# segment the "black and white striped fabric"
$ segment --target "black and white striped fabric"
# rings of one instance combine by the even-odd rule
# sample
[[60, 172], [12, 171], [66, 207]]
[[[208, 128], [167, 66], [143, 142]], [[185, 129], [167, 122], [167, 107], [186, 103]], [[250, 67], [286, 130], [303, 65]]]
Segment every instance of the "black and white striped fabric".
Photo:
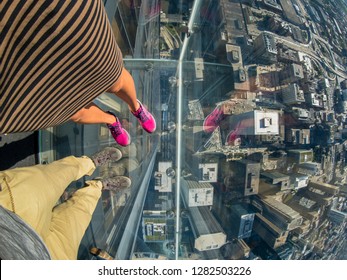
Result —
[[109, 23], [101, 0], [70, 1], [66, 0], [45, 0], [41, 1], [31, 0], [5, 0], [0, 2], [0, 133], [6, 133], [32, 131], [61, 124], [67, 121], [76, 112], [90, 103], [98, 96], [111, 87], [119, 77], [123, 67], [122, 56]]

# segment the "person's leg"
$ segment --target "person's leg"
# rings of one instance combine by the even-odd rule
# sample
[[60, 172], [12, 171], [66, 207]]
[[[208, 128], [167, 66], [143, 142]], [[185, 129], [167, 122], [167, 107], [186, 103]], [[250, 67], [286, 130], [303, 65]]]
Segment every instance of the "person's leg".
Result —
[[101, 181], [96, 181], [92, 180], [87, 182], [87, 186], [77, 190], [70, 199], [54, 208], [50, 227], [48, 233], [43, 238], [48, 248], [53, 259], [71, 259], [69, 260], [77, 259], [78, 248], [88, 226], [91, 220], [92, 216], [102, 192], [102, 185]]
[[[114, 94], [127, 103], [129, 108], [134, 116], [138, 119], [143, 128], [150, 133], [154, 132], [156, 128], [156, 123], [154, 118], [150, 112], [141, 104], [137, 98], [135, 85], [132, 77], [128, 71], [124, 67], [120, 76], [113, 86], [106, 91]], [[95, 124], [102, 123], [107, 124], [110, 129], [113, 136], [117, 143], [123, 146], [126, 146], [130, 144], [130, 137], [127, 132], [123, 129], [119, 120], [115, 115], [102, 111], [96, 104], [92, 103], [78, 111], [70, 118], [73, 122], [84, 124]]]
[[114, 94], [120, 98], [127, 103], [129, 108], [131, 112], [139, 121], [144, 130], [152, 134], [156, 129], [156, 122], [153, 116], [141, 103], [137, 98], [136, 90], [133, 78], [129, 72], [124, 68], [119, 78], [113, 86], [107, 91]]
[[[120, 76], [117, 81], [106, 91], [114, 94], [128, 104], [129, 108], [132, 112], [136, 112], [140, 108], [140, 104], [138, 103], [135, 85], [132, 77], [130, 73], [129, 73], [124, 67]], [[95, 124], [99, 123], [112, 124], [116, 122], [116, 117], [102, 110], [95, 104], [91, 102], [91, 104], [81, 109], [73, 115], [70, 119], [75, 122], [85, 124]]]
[[91, 220], [97, 204], [101, 196], [102, 190], [107, 190], [116, 192], [126, 188], [129, 188], [131, 184], [130, 178], [123, 176], [116, 176], [116, 177], [87, 181], [85, 187], [77, 190], [68, 200], [54, 208], [50, 225], [49, 230], [46, 235], [42, 236], [53, 259], [76, 259], [77, 257], [79, 245]]
[[90, 158], [86, 157], [78, 158], [71, 156], [46, 165], [38, 165], [27, 167], [12, 169], [0, 172], [0, 183], [1, 187], [0, 196], [0, 204], [4, 207], [14, 212], [30, 225], [42, 236], [47, 232], [50, 224], [52, 209], [69, 184], [85, 175], [91, 175], [95, 168], [95, 164]]
[[97, 124], [101, 123], [106, 124], [110, 131], [114, 139], [118, 144], [122, 146], [126, 146], [130, 144], [131, 138], [128, 132], [124, 129], [123, 129], [119, 120], [116, 115], [110, 112], [105, 112], [101, 109], [96, 105], [96, 104], [92, 103], [87, 106], [81, 109], [73, 115], [70, 119], [76, 123], [85, 124]]
[[116, 95], [121, 99], [128, 104], [129, 108], [132, 112], [136, 112], [140, 107], [140, 105], [138, 102], [137, 97], [136, 90], [133, 78], [129, 72], [124, 68], [123, 68], [122, 72], [119, 78], [113, 86], [109, 89], [106, 91]]
[[117, 120], [116, 116], [112, 114], [106, 112], [99, 108], [96, 104], [92, 103], [87, 106], [81, 109], [73, 115], [70, 119], [75, 122], [77, 123], [84, 124], [97, 124], [101, 123], [108, 124], [112, 124], [116, 122]]

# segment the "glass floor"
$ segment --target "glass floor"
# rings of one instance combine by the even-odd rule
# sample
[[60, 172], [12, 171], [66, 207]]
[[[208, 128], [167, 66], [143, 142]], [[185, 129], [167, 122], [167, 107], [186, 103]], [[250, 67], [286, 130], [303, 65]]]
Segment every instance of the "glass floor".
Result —
[[[130, 114], [126, 104], [116, 97], [105, 93], [95, 101], [102, 109], [115, 111], [132, 137], [132, 145], [122, 149], [123, 159], [97, 170], [92, 176], [128, 175], [132, 180], [132, 187], [119, 193], [105, 192], [100, 200], [90, 225], [82, 241], [78, 259], [95, 259], [89, 252], [91, 246], [105, 250], [116, 259], [233, 259], [243, 260], [266, 259], [346, 259], [347, 188], [346, 143], [347, 83], [346, 15], [347, 7], [344, 1], [274, 0], [262, 1], [242, 0], [133, 0], [123, 1], [109, 0], [104, 2], [117, 41], [123, 53], [125, 66], [134, 77], [138, 97], [153, 113], [157, 122], [157, 132], [150, 134], [139, 130], [137, 120]], [[116, 145], [106, 126], [67, 123], [61, 126], [40, 131], [40, 162], [45, 163], [71, 155], [91, 155], [104, 147]], [[82, 187], [87, 177], [69, 186], [69, 191]]]

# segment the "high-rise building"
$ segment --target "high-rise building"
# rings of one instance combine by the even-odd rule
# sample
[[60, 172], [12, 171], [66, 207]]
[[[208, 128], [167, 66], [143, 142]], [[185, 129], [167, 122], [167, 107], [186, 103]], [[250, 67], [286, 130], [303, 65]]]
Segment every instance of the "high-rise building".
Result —
[[244, 240], [240, 239], [233, 239], [232, 241], [227, 243], [221, 248], [222, 254], [225, 259], [235, 260], [239, 260], [244, 259], [249, 257], [251, 250]]
[[319, 206], [328, 206], [332, 204], [333, 200], [334, 197], [331, 194], [327, 193], [326, 193], [309, 185], [307, 188], [303, 189], [300, 193], [305, 197], [316, 202]]
[[330, 220], [337, 224], [341, 224], [347, 221], [347, 213], [345, 212], [343, 212], [333, 208], [331, 208], [328, 213], [328, 216]]
[[311, 136], [310, 129], [302, 129], [290, 128], [286, 130], [286, 142], [290, 143], [294, 145], [305, 145], [310, 144], [310, 138]]
[[231, 205], [229, 215], [230, 213], [230, 217], [229, 221], [232, 234], [232, 237], [235, 238], [241, 239], [250, 237], [252, 233], [253, 224], [255, 213], [247, 208], [240, 204], [233, 204], [235, 205]]
[[311, 180], [309, 183], [309, 187], [314, 187], [312, 188], [318, 189], [324, 192], [329, 194], [334, 195], [338, 194], [339, 190], [339, 187], [334, 185], [322, 182], [314, 181], [316, 180]]
[[310, 112], [306, 109], [298, 107], [292, 107], [292, 112], [293, 112], [292, 116], [297, 119], [301, 121], [305, 121], [309, 119], [310, 117]]
[[261, 177], [267, 182], [273, 185], [278, 186], [281, 191], [287, 190], [290, 189], [290, 179], [289, 175], [283, 174], [279, 172], [275, 171], [271, 171], [273, 172], [261, 172]]
[[299, 164], [300, 164], [313, 161], [313, 151], [312, 149], [308, 150], [304, 149], [292, 149], [287, 151], [287, 156], [289, 161], [292, 162]]
[[307, 187], [308, 183], [309, 183], [309, 179], [308, 175], [296, 173], [291, 173], [290, 176], [290, 187], [293, 189], [297, 190], [301, 188]]
[[282, 89], [282, 100], [284, 104], [286, 104], [290, 105], [303, 103], [305, 102], [305, 98], [303, 90], [300, 89], [298, 85], [299, 84], [293, 83], [291, 84], [289, 84], [286, 88]]
[[182, 180], [182, 194], [185, 201], [185, 204], [189, 207], [204, 206], [208, 206], [213, 205], [213, 187], [210, 183], [193, 181], [191, 180]]
[[199, 163], [198, 167], [199, 169], [199, 174], [198, 178], [199, 182], [217, 182], [218, 176], [218, 163], [212, 163], [208, 162], [210, 163]]
[[288, 236], [288, 231], [282, 229], [277, 226], [269, 220], [259, 213], [256, 213], [254, 221], [254, 224], [253, 229], [257, 235], [259, 235], [270, 247], [274, 249], [279, 247], [285, 244]]
[[283, 203], [269, 196], [255, 195], [252, 200], [252, 205], [256, 207], [265, 218], [269, 220], [278, 227], [285, 230], [292, 230], [298, 227], [302, 224], [303, 219], [301, 215], [290, 207]]
[[262, 5], [265, 9], [280, 13], [282, 12], [282, 8], [281, 5], [278, 4], [276, 0], [259, 0], [261, 1], [257, 1], [261, 3], [260, 5]]
[[237, 130], [239, 135], [251, 136], [260, 135], [279, 135], [279, 112], [273, 110], [265, 111], [259, 110], [255, 110], [244, 113], [238, 115], [232, 116], [232, 120], [237, 123]]
[[211, 212], [207, 206], [203, 206], [199, 207], [189, 207], [189, 216], [192, 229], [195, 239], [194, 246], [196, 250], [202, 251], [206, 251], [211, 250], [218, 249], [223, 246], [226, 242], [226, 235], [221, 226]]
[[[230, 184], [226, 186], [232, 189], [239, 191], [242, 195], [246, 196], [253, 195], [258, 193], [259, 184], [260, 168], [260, 163], [244, 159], [242, 160], [232, 162], [229, 166], [230, 170], [230, 174], [224, 174], [227, 178], [231, 177], [231, 180], [228, 181]], [[227, 170], [223, 173], [228, 172]]]
[[286, 20], [295, 25], [300, 26], [303, 24], [303, 19], [302, 21], [301, 15], [300, 17], [295, 9], [292, 1], [283, 0], [279, 0], [279, 2], [283, 10], [283, 13]]
[[266, 32], [262, 32], [254, 41], [254, 47], [250, 57], [254, 59], [255, 59], [261, 63], [268, 64], [272, 64], [277, 62], [277, 50], [275, 38], [271, 33]]
[[290, 260], [292, 257], [295, 250], [293, 244], [286, 242], [286, 244], [275, 249], [276, 254], [278, 255], [281, 260]]
[[289, 48], [285, 45], [283, 44], [279, 44], [278, 47], [278, 60], [279, 62], [290, 63], [299, 63], [300, 61], [298, 51], [293, 50]]
[[171, 174], [166, 171], [171, 169], [169, 168], [172, 168], [172, 162], [166, 162], [162, 161], [158, 163], [158, 171], [156, 171], [154, 175], [155, 179], [155, 190], [159, 191], [160, 192], [171, 192], [172, 190], [172, 177], [169, 175]]
[[144, 210], [142, 217], [142, 226], [143, 240], [146, 242], [160, 242], [169, 241], [174, 239], [174, 216], [168, 218], [167, 211], [163, 210], [159, 211], [153, 210]]
[[311, 224], [319, 219], [320, 207], [315, 201], [304, 196], [300, 194], [297, 194], [293, 196], [284, 203], [293, 209], [298, 212], [307, 220], [311, 223]]
[[310, 176], [318, 176], [322, 174], [322, 172], [321, 163], [313, 162], [304, 162], [306, 163], [302, 163], [295, 166], [294, 170], [298, 173], [304, 174]]
[[303, 79], [304, 77], [303, 67], [299, 64], [292, 63], [283, 69], [280, 73], [280, 77], [282, 84], [288, 84], [297, 82]]

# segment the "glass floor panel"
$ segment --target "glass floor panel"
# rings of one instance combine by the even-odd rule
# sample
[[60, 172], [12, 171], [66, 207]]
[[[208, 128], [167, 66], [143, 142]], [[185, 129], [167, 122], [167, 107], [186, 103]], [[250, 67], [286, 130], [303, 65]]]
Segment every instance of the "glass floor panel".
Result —
[[[132, 137], [132, 145], [122, 149], [124, 157], [121, 162], [97, 169], [93, 177], [126, 174], [132, 179], [132, 187], [120, 193], [103, 193], [80, 248], [78, 259], [94, 259], [88, 252], [91, 245], [105, 250], [116, 259], [239, 259], [243, 260], [266, 259], [344, 259], [347, 216], [346, 122], [347, 80], [346, 61], [347, 63], [345, 18], [346, 4], [342, 1], [318, 1], [298, 0], [286, 1], [182, 0], [112, 1], [104, 1], [115, 36], [124, 56], [124, 64], [134, 77], [139, 99], [152, 111], [157, 121], [157, 132], [150, 134], [139, 130], [137, 120], [131, 115], [125, 103], [116, 97], [105, 93], [95, 101], [102, 109], [115, 111], [125, 122]], [[67, 124], [40, 132], [40, 162], [45, 163], [70, 155], [90, 155], [104, 147], [116, 145], [106, 126]], [[71, 185], [68, 190], [72, 191], [84, 185], [86, 177]]]

